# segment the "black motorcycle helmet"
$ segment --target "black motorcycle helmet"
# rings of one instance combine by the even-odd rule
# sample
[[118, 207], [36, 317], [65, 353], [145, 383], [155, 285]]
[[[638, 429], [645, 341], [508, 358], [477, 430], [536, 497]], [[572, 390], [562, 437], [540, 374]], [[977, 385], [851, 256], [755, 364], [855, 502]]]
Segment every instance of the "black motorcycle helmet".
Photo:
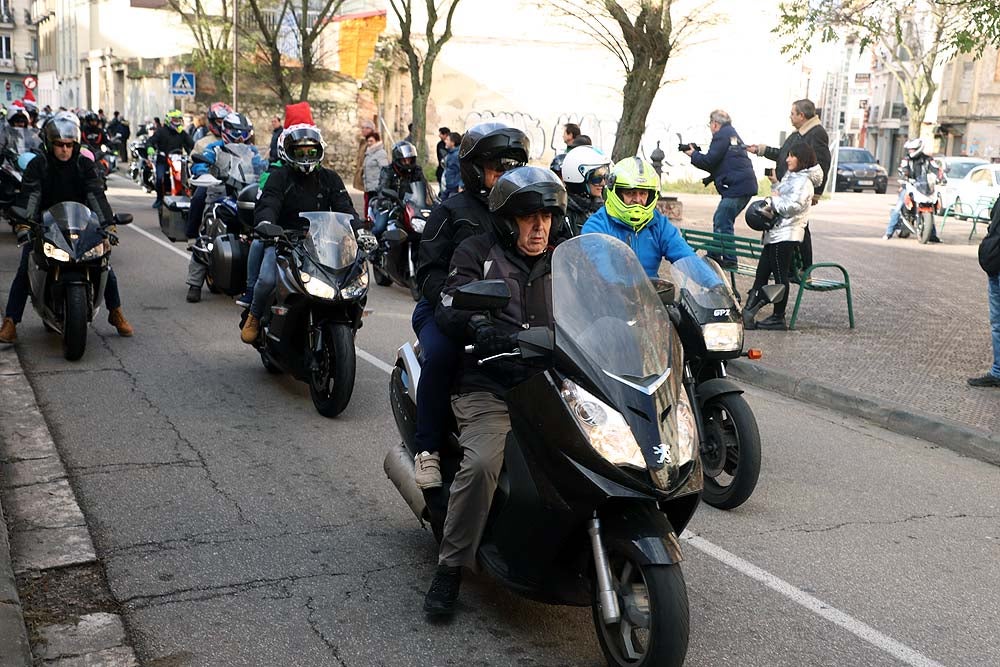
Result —
[[391, 157], [392, 157], [392, 165], [398, 174], [403, 175], [412, 175], [418, 171], [416, 147], [411, 143], [407, 141], [399, 141], [393, 145]]
[[778, 220], [774, 213], [770, 208], [769, 203], [766, 199], [760, 199], [749, 204], [745, 213], [745, 219], [748, 226], [755, 231], [765, 232], [771, 229]]
[[495, 162], [497, 166], [504, 170], [523, 165], [527, 163], [530, 151], [530, 139], [521, 131], [498, 122], [479, 123], [467, 130], [459, 148], [460, 170], [465, 189], [485, 200], [486, 196], [484, 181], [483, 166], [488, 162]]
[[87, 110], [83, 116], [82, 123], [83, 127], [89, 130], [92, 129], [96, 130], [100, 128], [100, 118], [97, 113], [91, 110]]
[[551, 171], [561, 178], [562, 178], [562, 169], [567, 153], [560, 153], [555, 156], [551, 162], [549, 168]]
[[528, 166], [521, 166], [506, 172], [501, 176], [489, 194], [488, 203], [501, 242], [509, 246], [513, 246], [518, 237], [518, 227], [515, 220], [516, 216], [526, 215], [541, 210], [549, 210], [552, 215], [552, 223], [549, 236], [550, 245], [555, 243], [564, 220], [567, 203], [567, 194], [564, 186], [558, 177], [551, 171], [540, 167]]

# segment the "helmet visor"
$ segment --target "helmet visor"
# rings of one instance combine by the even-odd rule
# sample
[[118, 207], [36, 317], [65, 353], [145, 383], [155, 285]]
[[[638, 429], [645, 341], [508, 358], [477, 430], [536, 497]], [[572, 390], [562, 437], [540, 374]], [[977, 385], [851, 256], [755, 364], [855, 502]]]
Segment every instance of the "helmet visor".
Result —
[[297, 161], [315, 161], [319, 159], [321, 155], [321, 148], [314, 144], [304, 144], [292, 146], [289, 153], [291, 158]]
[[484, 168], [489, 169], [493, 171], [502, 173], [524, 165], [524, 163], [516, 158], [508, 157], [487, 159], [483, 164]]

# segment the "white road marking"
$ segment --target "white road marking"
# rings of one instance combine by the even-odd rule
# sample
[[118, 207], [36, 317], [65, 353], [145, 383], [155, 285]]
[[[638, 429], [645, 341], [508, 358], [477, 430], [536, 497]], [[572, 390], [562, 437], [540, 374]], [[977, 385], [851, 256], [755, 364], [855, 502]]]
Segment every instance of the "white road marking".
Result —
[[190, 259], [190, 253], [180, 250], [172, 244], [137, 226], [130, 225], [124, 226], [124, 228], [137, 232], [165, 248], [179, 255], [187, 261]]
[[[944, 667], [942, 664], [914, 650], [787, 582], [705, 539], [688, 531], [680, 539], [696, 549], [748, 577], [757, 581], [803, 607], [912, 667]], [[356, 348], [357, 355], [386, 374], [392, 374], [393, 366], [364, 350]], [[189, 254], [178, 249], [169, 243], [138, 227], [128, 227], [188, 260]]]

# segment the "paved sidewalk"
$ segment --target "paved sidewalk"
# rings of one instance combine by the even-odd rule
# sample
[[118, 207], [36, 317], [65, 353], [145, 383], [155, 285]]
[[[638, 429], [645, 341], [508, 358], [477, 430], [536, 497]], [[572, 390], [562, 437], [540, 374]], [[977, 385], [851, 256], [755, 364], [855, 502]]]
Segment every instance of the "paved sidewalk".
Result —
[[[732, 371], [748, 381], [875, 420], [891, 428], [1000, 465], [1000, 390], [968, 388], [966, 378], [985, 374], [992, 361], [985, 276], [977, 262], [978, 243], [985, 231], [982, 226], [970, 243], [968, 223], [949, 220], [939, 245], [920, 245], [914, 240], [881, 240], [895, 195], [840, 193], [814, 207], [811, 219], [815, 262], [832, 261], [843, 265], [851, 276], [857, 329], [849, 330], [844, 292], [804, 294], [795, 332], [747, 331], [746, 345], [764, 350], [762, 361], [736, 363]], [[709, 230], [718, 196], [680, 195], [685, 211], [679, 226]], [[735, 233], [750, 236], [756, 235], [739, 217]], [[743, 297], [753, 281], [742, 277], [737, 281]], [[787, 313], [790, 318], [798, 288], [793, 284]]]

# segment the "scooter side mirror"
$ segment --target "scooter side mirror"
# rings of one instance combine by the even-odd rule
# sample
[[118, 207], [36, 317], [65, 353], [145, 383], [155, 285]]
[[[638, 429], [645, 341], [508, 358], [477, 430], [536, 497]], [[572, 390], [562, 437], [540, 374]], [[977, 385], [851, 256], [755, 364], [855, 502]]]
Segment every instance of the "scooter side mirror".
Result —
[[269, 222], [260, 222], [254, 229], [257, 234], [263, 237], [278, 237], [284, 234], [283, 228], [276, 224]]
[[382, 239], [392, 244], [401, 243], [406, 241], [408, 237], [407, 232], [397, 228], [385, 231], [383, 234]]
[[781, 300], [785, 293], [786, 289], [785, 285], [781, 284], [767, 284], [759, 289], [768, 303], [774, 303]]
[[458, 288], [453, 295], [452, 307], [458, 310], [473, 311], [482, 311], [499, 310], [506, 306], [511, 298], [511, 292], [505, 281], [500, 279], [485, 280], [469, 283]]
[[554, 349], [554, 334], [553, 330], [547, 327], [532, 327], [518, 332], [518, 345], [523, 359], [543, 358], [549, 356]]
[[121, 225], [127, 225], [133, 222], [133, 218], [132, 214], [124, 213], [119, 213], [114, 215], [114, 224]]
[[672, 282], [656, 278], [650, 280], [663, 305], [669, 306], [674, 304], [676, 295], [675, 286]]
[[384, 189], [380, 191], [381, 195], [389, 197], [395, 199], [399, 199], [399, 195], [397, 191], [390, 189]]

